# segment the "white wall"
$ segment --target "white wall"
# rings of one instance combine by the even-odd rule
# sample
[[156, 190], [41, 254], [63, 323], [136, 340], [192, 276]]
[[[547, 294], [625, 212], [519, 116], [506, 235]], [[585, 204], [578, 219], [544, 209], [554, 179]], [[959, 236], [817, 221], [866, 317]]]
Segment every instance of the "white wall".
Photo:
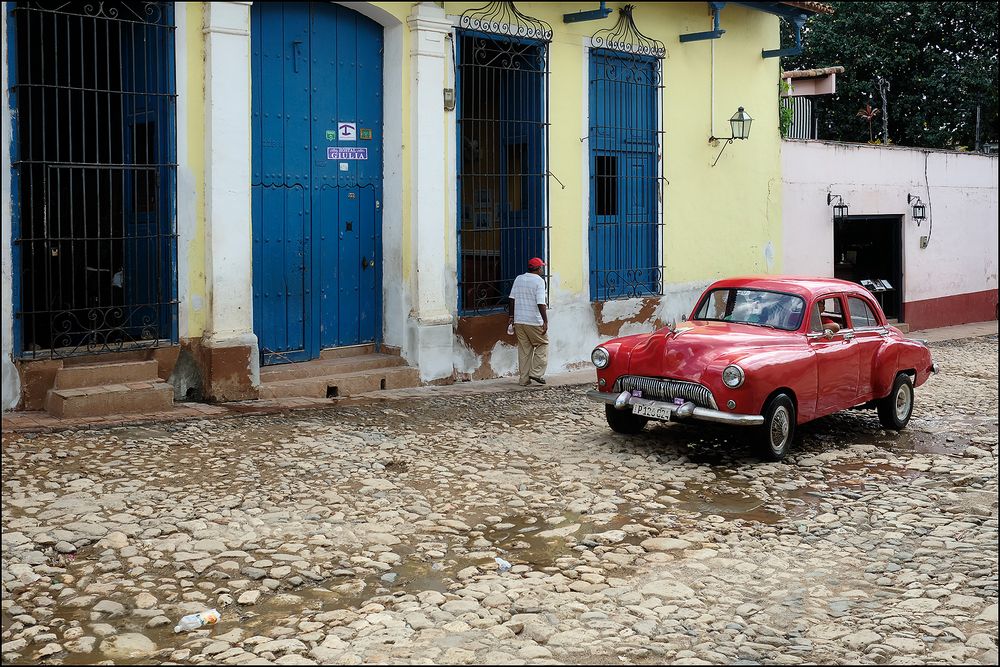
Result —
[[[949, 151], [788, 139], [782, 143], [784, 264], [784, 273], [834, 276], [832, 208], [827, 205], [827, 192], [842, 195], [851, 215], [904, 215], [903, 245], [904, 303], [998, 289], [998, 157]], [[906, 194], [918, 195], [928, 207], [928, 218], [919, 226], [913, 221]], [[926, 249], [920, 249], [920, 236], [930, 236]]]

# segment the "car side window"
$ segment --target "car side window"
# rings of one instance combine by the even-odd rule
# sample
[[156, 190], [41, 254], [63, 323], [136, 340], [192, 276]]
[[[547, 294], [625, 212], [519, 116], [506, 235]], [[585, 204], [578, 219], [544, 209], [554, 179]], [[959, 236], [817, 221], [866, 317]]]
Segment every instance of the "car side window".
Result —
[[855, 329], [862, 328], [869, 328], [879, 326], [878, 320], [871, 308], [863, 299], [856, 297], [848, 297], [848, 303], [852, 324]]
[[[840, 297], [830, 296], [818, 299], [811, 315], [810, 324], [810, 331], [821, 333], [827, 328], [831, 328], [836, 331], [845, 328], [845, 320]], [[829, 327], [830, 323], [836, 325], [835, 327]]]

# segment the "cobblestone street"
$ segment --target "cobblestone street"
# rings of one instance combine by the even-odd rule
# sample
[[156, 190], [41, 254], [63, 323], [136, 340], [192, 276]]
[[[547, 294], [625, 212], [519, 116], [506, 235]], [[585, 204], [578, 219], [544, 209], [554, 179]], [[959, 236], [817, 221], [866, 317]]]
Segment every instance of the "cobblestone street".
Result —
[[[998, 352], [996, 335], [931, 344], [942, 372], [916, 391], [915, 416], [902, 434], [883, 430], [873, 411], [849, 411], [804, 425], [785, 463], [761, 463], [754, 455], [746, 432], [678, 424], [653, 425], [637, 437], [615, 435], [579, 386], [480, 395], [438, 396], [376, 404], [341, 404], [326, 410], [43, 434], [3, 434], [3, 659], [5, 663], [124, 664], [134, 662], [294, 664], [335, 663], [493, 663], [856, 664], [997, 663], [997, 555]], [[172, 628], [182, 615], [213, 608], [221, 611], [221, 622], [210, 628], [175, 635]]]

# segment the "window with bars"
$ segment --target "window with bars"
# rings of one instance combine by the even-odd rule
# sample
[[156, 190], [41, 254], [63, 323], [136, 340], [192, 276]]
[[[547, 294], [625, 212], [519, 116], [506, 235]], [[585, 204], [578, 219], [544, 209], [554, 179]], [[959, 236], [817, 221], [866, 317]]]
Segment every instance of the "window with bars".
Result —
[[661, 293], [662, 273], [660, 246], [662, 228], [658, 195], [660, 181], [658, 116], [659, 67], [657, 59], [593, 48], [590, 54], [590, 126], [589, 130], [591, 189], [590, 221], [589, 230], [591, 299], [600, 300], [657, 295]]
[[599, 30], [593, 36], [589, 59], [589, 126], [588, 131], [590, 171], [589, 252], [591, 299], [597, 301], [662, 294], [663, 269], [661, 185], [662, 175], [660, 115], [661, 61], [665, 53], [663, 44], [644, 35], [635, 27], [632, 4], [620, 9], [617, 23], [613, 27]]
[[[484, 313], [505, 307], [514, 278], [527, 270], [527, 260], [536, 256], [547, 260], [548, 224], [546, 192], [547, 154], [547, 43], [542, 40], [465, 29], [459, 30], [456, 41], [458, 157], [458, 195], [459, 311], [470, 314]], [[472, 27], [483, 25], [474, 20]]]
[[11, 107], [13, 111], [12, 180], [14, 196], [15, 335], [20, 353], [27, 357], [109, 352], [176, 340], [175, 108], [173, 3], [108, 1], [104, 2], [10, 2]]

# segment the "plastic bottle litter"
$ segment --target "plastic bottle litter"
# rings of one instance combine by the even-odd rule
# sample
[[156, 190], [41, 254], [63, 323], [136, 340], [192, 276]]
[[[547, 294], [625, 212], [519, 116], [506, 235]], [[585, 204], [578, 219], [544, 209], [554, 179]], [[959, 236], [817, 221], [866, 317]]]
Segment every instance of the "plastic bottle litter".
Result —
[[507, 328], [507, 334], [510, 335], [514, 335], [514, 329], [513, 324], [509, 324]]
[[511, 563], [499, 557], [495, 557], [495, 561], [498, 563], [499, 572], [505, 572], [511, 569], [512, 565]]
[[206, 625], [213, 625], [219, 621], [221, 615], [215, 608], [197, 613], [184, 616], [174, 628], [175, 633], [191, 631]]

